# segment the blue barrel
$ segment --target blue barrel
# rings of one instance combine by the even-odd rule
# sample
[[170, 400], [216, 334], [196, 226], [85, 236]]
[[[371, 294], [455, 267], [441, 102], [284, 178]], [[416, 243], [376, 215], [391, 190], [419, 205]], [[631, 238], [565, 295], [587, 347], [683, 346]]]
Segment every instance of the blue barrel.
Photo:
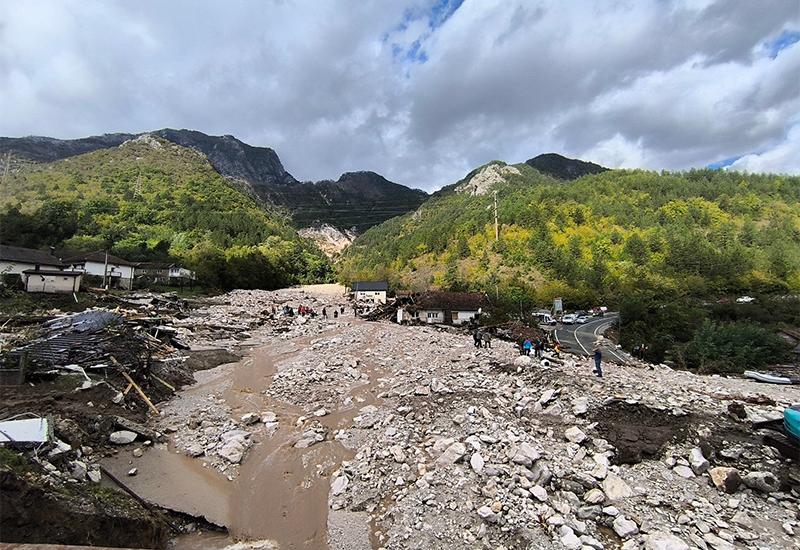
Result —
[[794, 405], [784, 410], [784, 427], [787, 433], [799, 441], [800, 441], [800, 405]]

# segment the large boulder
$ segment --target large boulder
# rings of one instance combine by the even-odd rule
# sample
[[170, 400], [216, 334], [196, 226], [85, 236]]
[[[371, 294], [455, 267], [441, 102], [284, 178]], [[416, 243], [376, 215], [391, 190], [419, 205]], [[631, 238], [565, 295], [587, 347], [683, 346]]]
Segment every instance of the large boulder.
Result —
[[751, 472], [744, 476], [742, 480], [747, 487], [765, 493], [770, 493], [780, 491], [780, 482], [776, 476], [769, 472]]
[[127, 430], [122, 430], [111, 433], [109, 437], [109, 441], [113, 444], [118, 445], [126, 445], [132, 443], [137, 437], [137, 433]]
[[665, 532], [654, 532], [645, 537], [645, 543], [644, 550], [689, 550], [689, 545], [676, 536]]
[[726, 467], [715, 467], [710, 470], [709, 473], [713, 483], [718, 489], [727, 493], [733, 493], [738, 489], [742, 482], [742, 479], [737, 469]]

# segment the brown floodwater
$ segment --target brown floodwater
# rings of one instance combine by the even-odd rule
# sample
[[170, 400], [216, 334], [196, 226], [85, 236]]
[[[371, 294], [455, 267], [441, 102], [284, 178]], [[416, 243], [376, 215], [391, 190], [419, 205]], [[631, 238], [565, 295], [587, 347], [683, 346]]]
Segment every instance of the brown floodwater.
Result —
[[304, 449], [293, 448], [301, 429], [295, 426], [297, 418], [311, 411], [267, 396], [261, 392], [269, 387], [276, 372], [276, 363], [287, 360], [321, 336], [335, 337], [340, 331], [335, 330], [289, 341], [280, 341], [252, 349], [249, 355], [231, 367], [229, 376], [212, 377], [210, 381], [186, 390], [211, 392], [227, 386], [223, 394], [234, 418], [251, 411], [274, 411], [279, 417], [279, 427], [272, 437], [254, 436], [254, 443], [240, 466], [239, 475], [231, 482], [215, 470], [203, 466], [200, 459], [193, 459], [162, 445], [149, 450], [135, 462], [140, 474], [131, 478], [124, 475], [131, 466], [130, 451], [124, 451], [105, 464], [114, 474], [120, 476], [141, 496], [164, 507], [204, 517], [212, 523], [227, 527], [230, 534], [197, 533], [180, 537], [173, 542], [175, 549], [222, 548], [236, 540], [264, 541], [265, 548], [272, 546], [265, 541], [272, 541], [280, 550], [327, 549], [328, 496], [332, 474], [343, 461], [351, 459], [354, 453], [338, 441], [330, 439], [336, 430], [350, 427], [360, 408], [375, 403], [382, 388], [378, 379], [383, 373], [379, 368], [364, 362], [358, 369], [369, 374], [369, 381], [353, 387], [347, 395], [352, 398], [352, 404], [317, 419], [329, 429], [329, 439]]

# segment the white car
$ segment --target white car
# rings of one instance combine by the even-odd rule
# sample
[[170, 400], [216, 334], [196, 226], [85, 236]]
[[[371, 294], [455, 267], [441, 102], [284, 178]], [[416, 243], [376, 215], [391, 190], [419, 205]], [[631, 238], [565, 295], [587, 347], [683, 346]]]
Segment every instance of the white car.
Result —
[[577, 319], [577, 315], [573, 314], [567, 314], [562, 317], [562, 323], [565, 324], [573, 324], [575, 323]]
[[588, 322], [589, 320], [589, 318], [585, 315], [581, 315], [577, 317], [575, 321], [578, 324], [584, 324]]

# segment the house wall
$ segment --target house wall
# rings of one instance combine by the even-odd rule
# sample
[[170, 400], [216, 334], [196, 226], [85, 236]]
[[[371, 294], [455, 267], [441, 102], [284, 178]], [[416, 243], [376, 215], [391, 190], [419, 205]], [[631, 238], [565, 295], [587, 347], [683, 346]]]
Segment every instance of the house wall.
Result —
[[475, 318], [478, 314], [477, 310], [473, 311], [459, 311], [453, 313], [457, 313], [457, 317], [452, 320], [453, 324], [460, 325], [468, 322]]
[[[0, 274], [22, 274], [23, 271], [36, 268], [36, 264], [32, 263], [16, 262], [0, 260]], [[61, 265], [55, 259], [53, 264], [39, 264], [41, 268], [50, 269], [60, 269]]]
[[361, 302], [380, 303], [385, 304], [387, 300], [387, 291], [357, 291], [355, 296], [357, 301]]
[[446, 322], [444, 310], [420, 310], [419, 315], [419, 319], [421, 322], [432, 323], [430, 324], [436, 323], [440, 324]]
[[[108, 275], [119, 281], [119, 287], [130, 290], [133, 285], [134, 267], [130, 266], [115, 264], [109, 261], [108, 266]], [[83, 271], [87, 274], [102, 277], [104, 276], [105, 263], [92, 261], [88, 261], [83, 264], [77, 264], [73, 265], [73, 269]]]
[[81, 282], [82, 277], [54, 275], [23, 274], [25, 286], [27, 292], [64, 293], [69, 293], [78, 292]]

